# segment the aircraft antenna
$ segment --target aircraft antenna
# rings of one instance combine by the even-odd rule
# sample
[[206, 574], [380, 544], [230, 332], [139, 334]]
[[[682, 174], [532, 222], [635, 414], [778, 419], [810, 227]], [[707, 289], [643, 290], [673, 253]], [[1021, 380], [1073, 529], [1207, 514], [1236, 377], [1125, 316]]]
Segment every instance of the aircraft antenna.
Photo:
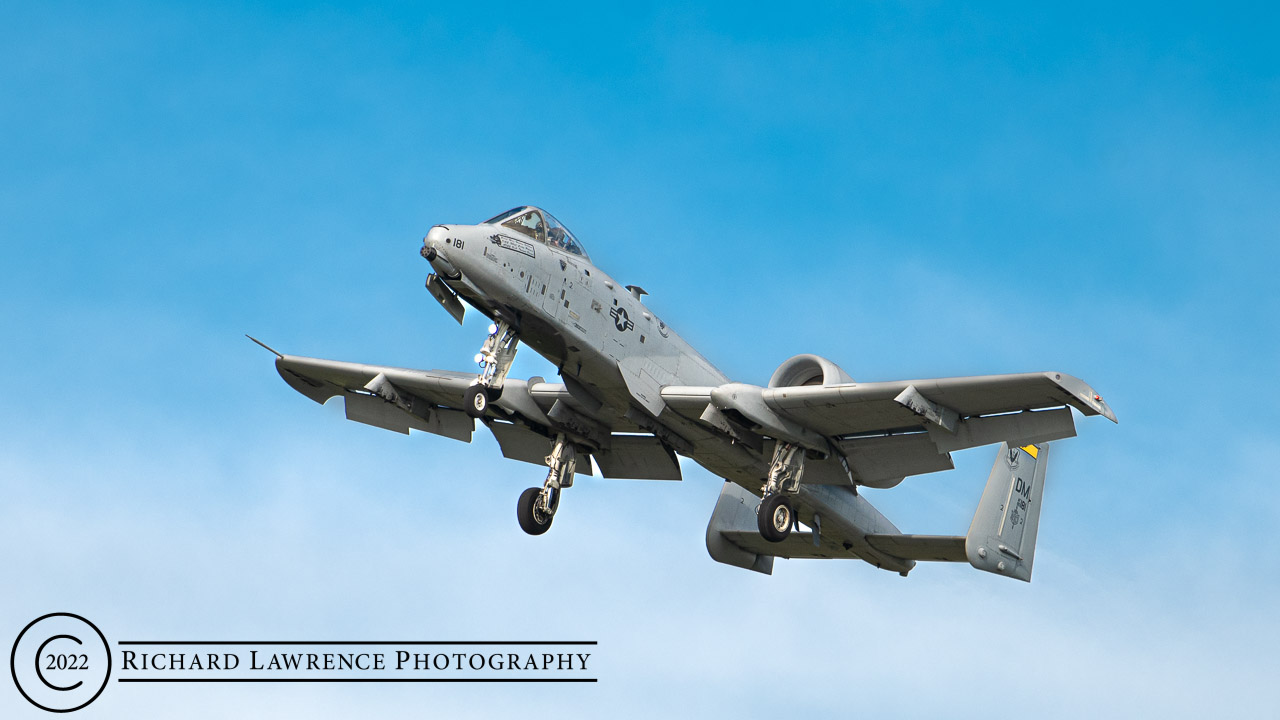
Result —
[[282, 359], [284, 356], [282, 354], [255, 338], [246, 334], [245, 336], [252, 341], [263, 348], [276, 355], [277, 357]]

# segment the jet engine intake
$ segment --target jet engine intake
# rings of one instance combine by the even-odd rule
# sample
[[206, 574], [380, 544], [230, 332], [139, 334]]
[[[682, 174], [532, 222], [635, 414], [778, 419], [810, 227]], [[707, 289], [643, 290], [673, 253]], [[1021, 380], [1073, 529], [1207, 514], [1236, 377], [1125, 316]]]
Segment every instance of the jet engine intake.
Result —
[[793, 357], [781, 364], [772, 376], [768, 384], [769, 388], [804, 386], [828, 386], [850, 384], [855, 382], [846, 372], [833, 362], [825, 358], [811, 354], [801, 354]]

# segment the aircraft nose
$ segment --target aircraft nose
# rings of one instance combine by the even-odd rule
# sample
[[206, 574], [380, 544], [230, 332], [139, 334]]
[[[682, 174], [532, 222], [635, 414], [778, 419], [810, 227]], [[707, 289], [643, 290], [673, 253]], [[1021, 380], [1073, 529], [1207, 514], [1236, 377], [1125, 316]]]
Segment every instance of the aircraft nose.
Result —
[[461, 278], [461, 272], [449, 261], [445, 249], [450, 231], [449, 226], [438, 225], [431, 228], [423, 241], [423, 246], [420, 252], [421, 256], [429, 262], [438, 274], [446, 278], [454, 280]]
[[428, 260], [432, 260], [439, 253], [443, 246], [448, 233], [448, 227], [441, 225], [436, 225], [429, 230], [423, 241], [424, 245], [422, 253]]

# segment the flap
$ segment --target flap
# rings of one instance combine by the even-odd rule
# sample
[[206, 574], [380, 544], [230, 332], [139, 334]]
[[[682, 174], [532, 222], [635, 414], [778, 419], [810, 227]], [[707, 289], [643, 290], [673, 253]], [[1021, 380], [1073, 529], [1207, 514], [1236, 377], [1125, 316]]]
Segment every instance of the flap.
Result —
[[414, 403], [412, 412], [376, 396], [344, 391], [345, 411], [348, 419], [384, 429], [402, 433], [407, 435], [411, 429], [427, 432], [470, 443], [475, 422], [463, 412], [444, 408], [428, 406], [420, 400]]
[[954, 465], [949, 454], [940, 452], [928, 433], [909, 434], [856, 438], [839, 441], [839, 446], [846, 454], [851, 471], [860, 483], [873, 487], [892, 487], [904, 477], [954, 469]]
[[601, 450], [593, 455], [603, 477], [621, 479], [680, 480], [682, 476], [678, 462], [673, 452], [654, 436], [613, 434], [607, 450]]
[[498, 443], [504, 457], [538, 465], [546, 465], [545, 458], [552, 452], [552, 441], [547, 437], [521, 425], [494, 421], [487, 424]]
[[[546, 436], [522, 425], [496, 421], [491, 421], [488, 425], [499, 445], [504, 457], [546, 467], [546, 458], [551, 452], [553, 448], [552, 440]], [[579, 455], [575, 468], [575, 474], [593, 475], [591, 464], [586, 457]]]

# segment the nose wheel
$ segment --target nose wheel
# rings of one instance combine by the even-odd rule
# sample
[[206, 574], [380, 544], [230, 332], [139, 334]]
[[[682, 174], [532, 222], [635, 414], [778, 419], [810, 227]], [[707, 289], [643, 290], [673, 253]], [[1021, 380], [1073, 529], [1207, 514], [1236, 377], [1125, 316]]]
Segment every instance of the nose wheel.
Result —
[[509, 323], [504, 320], [489, 326], [489, 334], [475, 360], [481, 366], [481, 371], [465, 395], [463, 409], [470, 416], [478, 419], [486, 414], [489, 404], [500, 397], [505, 379], [517, 350], [519, 336]]
[[501, 390], [495, 390], [478, 385], [471, 385], [464, 396], [464, 411], [470, 416], [477, 419], [484, 416], [488, 409], [489, 404], [501, 395]]
[[541, 535], [549, 529], [557, 509], [562, 489], [572, 486], [576, 465], [576, 451], [572, 443], [566, 441], [563, 435], [558, 435], [551, 454], [545, 458], [550, 469], [543, 486], [526, 489], [520, 496], [517, 505], [517, 516], [521, 529], [530, 535]]

